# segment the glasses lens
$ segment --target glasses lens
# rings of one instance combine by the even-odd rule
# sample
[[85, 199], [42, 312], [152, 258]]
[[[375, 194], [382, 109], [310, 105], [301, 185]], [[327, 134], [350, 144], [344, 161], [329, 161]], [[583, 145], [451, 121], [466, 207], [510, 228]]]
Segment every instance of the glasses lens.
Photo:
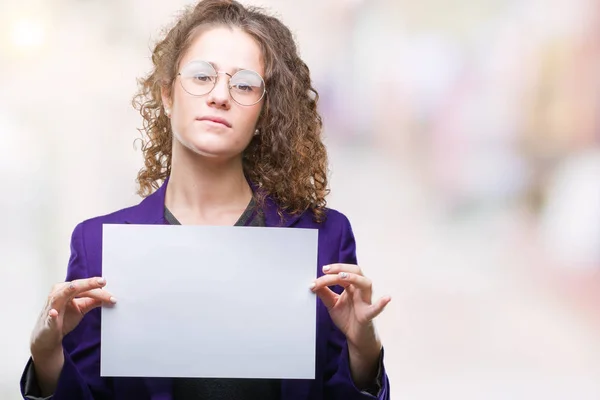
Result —
[[240, 104], [245, 105], [252, 105], [260, 101], [264, 94], [265, 90], [265, 85], [261, 76], [256, 72], [248, 70], [241, 70], [234, 74], [230, 80], [230, 93], [233, 99]]
[[184, 90], [193, 95], [200, 96], [204, 95], [210, 92], [215, 85], [217, 74], [211, 64], [203, 61], [195, 61], [186, 65], [181, 71], [181, 82]]

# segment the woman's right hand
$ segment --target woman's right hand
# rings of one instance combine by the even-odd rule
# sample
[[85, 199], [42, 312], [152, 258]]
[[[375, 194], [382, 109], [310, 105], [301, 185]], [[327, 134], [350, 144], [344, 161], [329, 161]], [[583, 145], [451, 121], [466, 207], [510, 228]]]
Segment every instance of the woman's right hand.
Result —
[[106, 283], [104, 279], [99, 277], [95, 277], [56, 284], [52, 289], [45, 306], [36, 324], [31, 337], [30, 349], [36, 374], [36, 378], [42, 397], [46, 397], [54, 393], [64, 364], [64, 357], [62, 345], [63, 338], [79, 324], [87, 312], [106, 303], [114, 304], [116, 301], [109, 292], [102, 289]]
[[30, 347], [32, 355], [41, 357], [62, 352], [62, 339], [75, 328], [89, 311], [106, 303], [115, 304], [116, 300], [109, 292], [102, 289], [106, 284], [105, 278], [96, 277], [55, 284], [49, 295], [45, 306], [38, 320], [32, 333]]

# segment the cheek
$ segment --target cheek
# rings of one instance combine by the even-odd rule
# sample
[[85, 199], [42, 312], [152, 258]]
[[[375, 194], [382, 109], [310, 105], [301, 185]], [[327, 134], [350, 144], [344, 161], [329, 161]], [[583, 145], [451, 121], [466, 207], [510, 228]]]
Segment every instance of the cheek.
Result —
[[244, 136], [248, 135], [249, 136], [253, 135], [256, 128], [256, 124], [258, 120], [261, 111], [261, 107], [254, 107], [243, 110], [242, 117], [239, 119], [242, 121], [244, 128]]
[[176, 106], [174, 107], [176, 111], [178, 116], [180, 119], [188, 117], [193, 109], [193, 99], [190, 98], [181, 93], [181, 89], [176, 91], [175, 102]]
[[196, 114], [194, 101], [189, 100], [193, 100], [180, 95], [176, 97], [175, 102], [176, 102], [171, 119], [172, 128], [174, 133], [180, 136], [184, 136], [190, 133], [190, 129], [193, 129], [194, 121]]

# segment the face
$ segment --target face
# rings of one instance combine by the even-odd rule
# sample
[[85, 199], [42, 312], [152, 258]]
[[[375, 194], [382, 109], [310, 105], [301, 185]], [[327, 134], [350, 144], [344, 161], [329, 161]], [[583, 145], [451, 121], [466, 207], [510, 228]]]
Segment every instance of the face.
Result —
[[[248, 92], [261, 90], [253, 86], [256, 76], [244, 72], [234, 75], [238, 70], [251, 70], [264, 77], [264, 68], [259, 46], [251, 36], [236, 28], [216, 27], [202, 31], [195, 39], [181, 60], [178, 70], [181, 74], [175, 81], [169, 98], [163, 90], [163, 103], [170, 113], [171, 123], [174, 139], [174, 145], [180, 145], [196, 154], [208, 157], [226, 159], [240, 156], [253, 137], [256, 124], [264, 102], [264, 95], [257, 104], [239, 105], [232, 97], [244, 104], [249, 104], [253, 101], [243, 101], [253, 96]], [[207, 87], [212, 87], [215, 80], [205, 74], [212, 66], [218, 72], [214, 88], [209, 93], [198, 96], [194, 94], [204, 92]], [[229, 89], [231, 76], [234, 76], [233, 89]]]

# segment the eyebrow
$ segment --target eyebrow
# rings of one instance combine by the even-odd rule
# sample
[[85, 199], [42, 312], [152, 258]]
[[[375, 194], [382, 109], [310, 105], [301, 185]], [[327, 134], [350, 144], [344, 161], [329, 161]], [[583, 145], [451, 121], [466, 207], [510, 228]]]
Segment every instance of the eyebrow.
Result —
[[[212, 65], [215, 70], [219, 71], [220, 69], [217, 63], [211, 61], [207, 61], [208, 63]], [[241, 71], [239, 70], [244, 70], [248, 68], [243, 68], [237, 67], [232, 70], [232, 74], [236, 74], [234, 73]]]

